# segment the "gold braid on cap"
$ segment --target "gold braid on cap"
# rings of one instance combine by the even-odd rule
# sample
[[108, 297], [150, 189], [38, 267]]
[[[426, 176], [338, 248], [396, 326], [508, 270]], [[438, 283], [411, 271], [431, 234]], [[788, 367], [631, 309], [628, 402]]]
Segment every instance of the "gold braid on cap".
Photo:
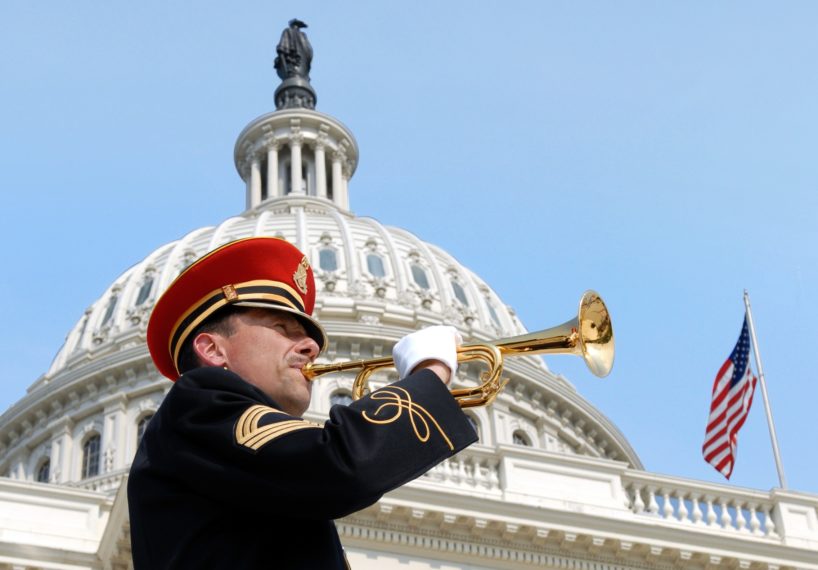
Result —
[[287, 284], [279, 281], [261, 280], [255, 280], [236, 284], [229, 284], [210, 292], [195, 303], [182, 315], [171, 330], [169, 337], [169, 352], [178, 372], [178, 357], [184, 342], [199, 325], [221, 308], [229, 304], [252, 301], [268, 304], [273, 307], [276, 305], [305, 314], [304, 301], [300, 294]]

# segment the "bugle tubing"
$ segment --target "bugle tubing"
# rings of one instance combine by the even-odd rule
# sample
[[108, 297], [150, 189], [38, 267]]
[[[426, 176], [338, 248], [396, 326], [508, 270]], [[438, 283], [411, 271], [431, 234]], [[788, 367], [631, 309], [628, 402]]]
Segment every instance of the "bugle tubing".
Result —
[[[469, 344], [458, 347], [458, 362], [479, 361], [486, 363], [488, 370], [482, 374], [482, 384], [473, 388], [454, 389], [450, 391], [462, 408], [491, 404], [507, 381], [501, 378], [504, 358], [510, 356], [545, 354], [570, 354], [581, 356], [592, 373], [599, 377], [607, 377], [613, 365], [614, 355], [614, 337], [610, 315], [601, 297], [595, 291], [587, 291], [581, 298], [577, 316], [559, 326], [531, 333], [501, 339], [488, 343]], [[307, 364], [302, 370], [305, 377], [311, 380], [328, 373], [360, 369], [353, 384], [353, 399], [360, 399], [366, 392], [369, 377], [377, 370], [394, 366], [393, 358], [385, 357], [319, 365]]]

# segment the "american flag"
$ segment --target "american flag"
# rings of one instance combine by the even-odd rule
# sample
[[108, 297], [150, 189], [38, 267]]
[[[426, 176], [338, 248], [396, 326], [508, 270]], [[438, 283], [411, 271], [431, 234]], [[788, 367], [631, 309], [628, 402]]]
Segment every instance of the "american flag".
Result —
[[737, 343], [729, 357], [718, 372], [713, 385], [711, 408], [702, 451], [705, 460], [729, 480], [734, 466], [737, 444], [737, 433], [742, 426], [750, 409], [757, 380], [750, 369], [749, 362], [750, 345], [747, 318], [745, 314], [743, 326]]

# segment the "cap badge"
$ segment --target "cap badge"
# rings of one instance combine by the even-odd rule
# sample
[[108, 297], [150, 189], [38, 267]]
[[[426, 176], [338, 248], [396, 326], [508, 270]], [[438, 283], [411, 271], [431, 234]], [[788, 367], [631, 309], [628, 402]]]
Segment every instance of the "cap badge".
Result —
[[308, 293], [307, 282], [307, 270], [309, 267], [309, 263], [305, 255], [302, 259], [293, 275], [293, 279], [298, 289], [299, 289], [303, 295]]
[[222, 287], [222, 291], [227, 302], [230, 303], [234, 302], [238, 300], [238, 294], [235, 288], [231, 283]]

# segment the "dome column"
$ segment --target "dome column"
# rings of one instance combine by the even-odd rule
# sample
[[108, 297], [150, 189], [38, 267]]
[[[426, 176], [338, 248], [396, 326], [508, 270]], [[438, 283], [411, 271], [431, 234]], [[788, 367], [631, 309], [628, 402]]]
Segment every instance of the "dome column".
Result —
[[296, 131], [290, 137], [291, 170], [290, 175], [290, 194], [305, 194], [303, 186], [302, 175], [302, 154], [303, 136], [300, 132]]
[[280, 197], [281, 193], [279, 186], [279, 151], [280, 144], [278, 140], [274, 140], [268, 145], [267, 156], [267, 199]]
[[332, 181], [333, 199], [341, 208], [348, 209], [348, 194], [345, 180], [343, 174], [343, 162], [346, 158], [344, 153], [340, 151], [333, 152], [332, 173]]
[[345, 162], [342, 168], [342, 194], [339, 201], [339, 205], [343, 208], [349, 210], [349, 181], [351, 177], [351, 172], [348, 166]]
[[319, 139], [315, 145], [315, 158], [316, 180], [316, 193], [319, 198], [327, 198], [327, 182], [326, 169], [325, 148], [325, 144], [323, 140]]
[[52, 482], [57, 483], [65, 483], [70, 481], [73, 446], [72, 430], [73, 424], [70, 419], [64, 418], [58, 425], [55, 431], [56, 435], [52, 443], [52, 458], [56, 461], [52, 461], [53, 471], [50, 475]]
[[249, 187], [250, 205], [259, 204], [261, 201], [261, 187], [262, 189], [261, 177], [260, 160], [258, 156], [253, 156], [251, 161]]
[[107, 473], [114, 469], [121, 468], [129, 463], [125, 453], [126, 443], [127, 408], [124, 396], [120, 396], [104, 408], [104, 428], [106, 432], [108, 442], [102, 457], [101, 473]]

